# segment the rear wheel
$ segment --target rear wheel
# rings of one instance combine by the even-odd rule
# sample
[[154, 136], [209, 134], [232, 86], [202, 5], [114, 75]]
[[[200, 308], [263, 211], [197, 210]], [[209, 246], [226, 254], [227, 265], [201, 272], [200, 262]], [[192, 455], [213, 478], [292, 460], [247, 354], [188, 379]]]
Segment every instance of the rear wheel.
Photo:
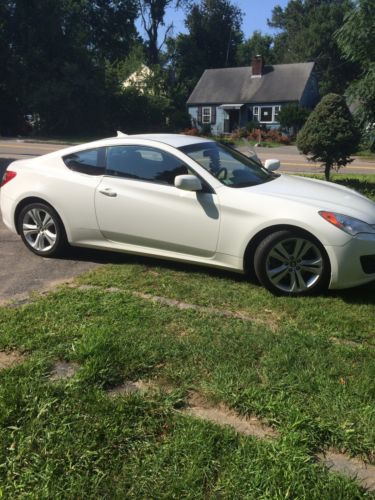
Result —
[[67, 240], [64, 227], [56, 211], [49, 205], [42, 203], [31, 203], [23, 208], [20, 213], [18, 219], [18, 227], [23, 241], [28, 248], [37, 255], [48, 257], [56, 256], [62, 253], [63, 249], [67, 246]]
[[254, 261], [256, 275], [263, 286], [276, 295], [300, 296], [315, 293], [327, 287], [330, 275], [330, 266], [326, 252], [319, 242], [307, 234], [289, 230], [284, 230], [270, 234], [261, 242], [255, 252]]

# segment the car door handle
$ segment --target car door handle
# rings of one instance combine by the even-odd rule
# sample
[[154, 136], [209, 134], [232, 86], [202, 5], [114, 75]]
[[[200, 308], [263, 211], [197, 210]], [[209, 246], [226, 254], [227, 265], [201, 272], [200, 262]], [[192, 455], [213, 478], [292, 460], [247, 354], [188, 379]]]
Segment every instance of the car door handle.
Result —
[[116, 197], [117, 195], [117, 193], [110, 188], [102, 188], [104, 189], [99, 189], [99, 191], [100, 193], [110, 197]]

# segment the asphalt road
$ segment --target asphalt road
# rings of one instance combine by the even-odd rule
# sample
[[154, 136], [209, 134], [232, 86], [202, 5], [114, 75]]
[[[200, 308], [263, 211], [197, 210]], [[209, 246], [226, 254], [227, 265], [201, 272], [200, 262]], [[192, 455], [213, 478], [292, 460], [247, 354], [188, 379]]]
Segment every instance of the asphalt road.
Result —
[[[21, 299], [32, 291], [48, 289], [56, 282], [65, 281], [92, 268], [98, 263], [126, 261], [129, 257], [123, 254], [119, 254], [81, 249], [74, 249], [63, 259], [50, 259], [38, 257], [26, 249], [19, 236], [15, 235], [5, 228], [2, 222], [0, 213], [0, 304], [11, 299]], [[66, 147], [66, 145], [48, 143], [30, 143], [17, 140], [8, 140], [0, 139], [0, 178], [7, 165], [13, 160], [33, 157]], [[263, 160], [270, 158], [277, 158], [281, 160], [281, 172], [317, 172], [321, 170], [318, 166], [313, 166], [291, 145], [278, 148], [256, 148], [257, 155]], [[352, 173], [375, 174], [375, 162], [367, 162], [356, 158], [352, 165], [342, 170], [346, 173]]]
[[0, 304], [15, 299], [21, 300], [27, 296], [30, 292], [35, 291], [47, 290], [55, 284], [59, 282], [66, 281], [75, 276], [89, 270], [95, 266], [95, 262], [100, 261], [94, 252], [90, 259], [90, 253], [84, 251], [80, 254], [76, 252], [64, 259], [54, 259], [42, 258], [35, 255], [26, 248], [22, 242], [19, 236], [14, 234], [7, 229], [0, 219]]

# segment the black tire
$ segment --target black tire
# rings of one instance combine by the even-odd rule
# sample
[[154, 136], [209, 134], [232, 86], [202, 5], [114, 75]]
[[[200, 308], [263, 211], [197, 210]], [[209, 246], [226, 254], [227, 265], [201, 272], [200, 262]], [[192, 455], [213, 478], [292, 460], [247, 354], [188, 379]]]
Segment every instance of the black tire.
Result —
[[58, 214], [50, 205], [40, 202], [34, 202], [23, 207], [19, 214], [17, 222], [19, 232], [23, 241], [27, 248], [37, 255], [45, 257], [55, 257], [61, 255], [68, 245], [66, 234], [63, 224]]
[[275, 295], [296, 296], [301, 296], [315, 294], [327, 288], [330, 277], [330, 264], [326, 251], [319, 241], [306, 233], [292, 230], [281, 230], [268, 235], [257, 247], [254, 257], [254, 265], [256, 276], [262, 285]]

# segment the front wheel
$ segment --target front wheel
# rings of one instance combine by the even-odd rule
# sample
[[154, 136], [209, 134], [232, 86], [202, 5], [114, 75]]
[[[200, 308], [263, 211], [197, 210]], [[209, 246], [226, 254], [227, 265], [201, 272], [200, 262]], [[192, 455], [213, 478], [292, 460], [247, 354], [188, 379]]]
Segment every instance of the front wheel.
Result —
[[254, 263], [256, 275], [262, 285], [276, 295], [299, 296], [316, 293], [327, 288], [330, 276], [330, 268], [328, 256], [320, 243], [310, 235], [289, 230], [283, 230], [270, 234], [261, 242], [255, 252]]
[[23, 208], [20, 213], [18, 219], [18, 228], [23, 241], [28, 248], [34, 253], [41, 256], [50, 257], [59, 255], [67, 245], [67, 241], [64, 227], [56, 211], [49, 205], [42, 203], [31, 203]]

